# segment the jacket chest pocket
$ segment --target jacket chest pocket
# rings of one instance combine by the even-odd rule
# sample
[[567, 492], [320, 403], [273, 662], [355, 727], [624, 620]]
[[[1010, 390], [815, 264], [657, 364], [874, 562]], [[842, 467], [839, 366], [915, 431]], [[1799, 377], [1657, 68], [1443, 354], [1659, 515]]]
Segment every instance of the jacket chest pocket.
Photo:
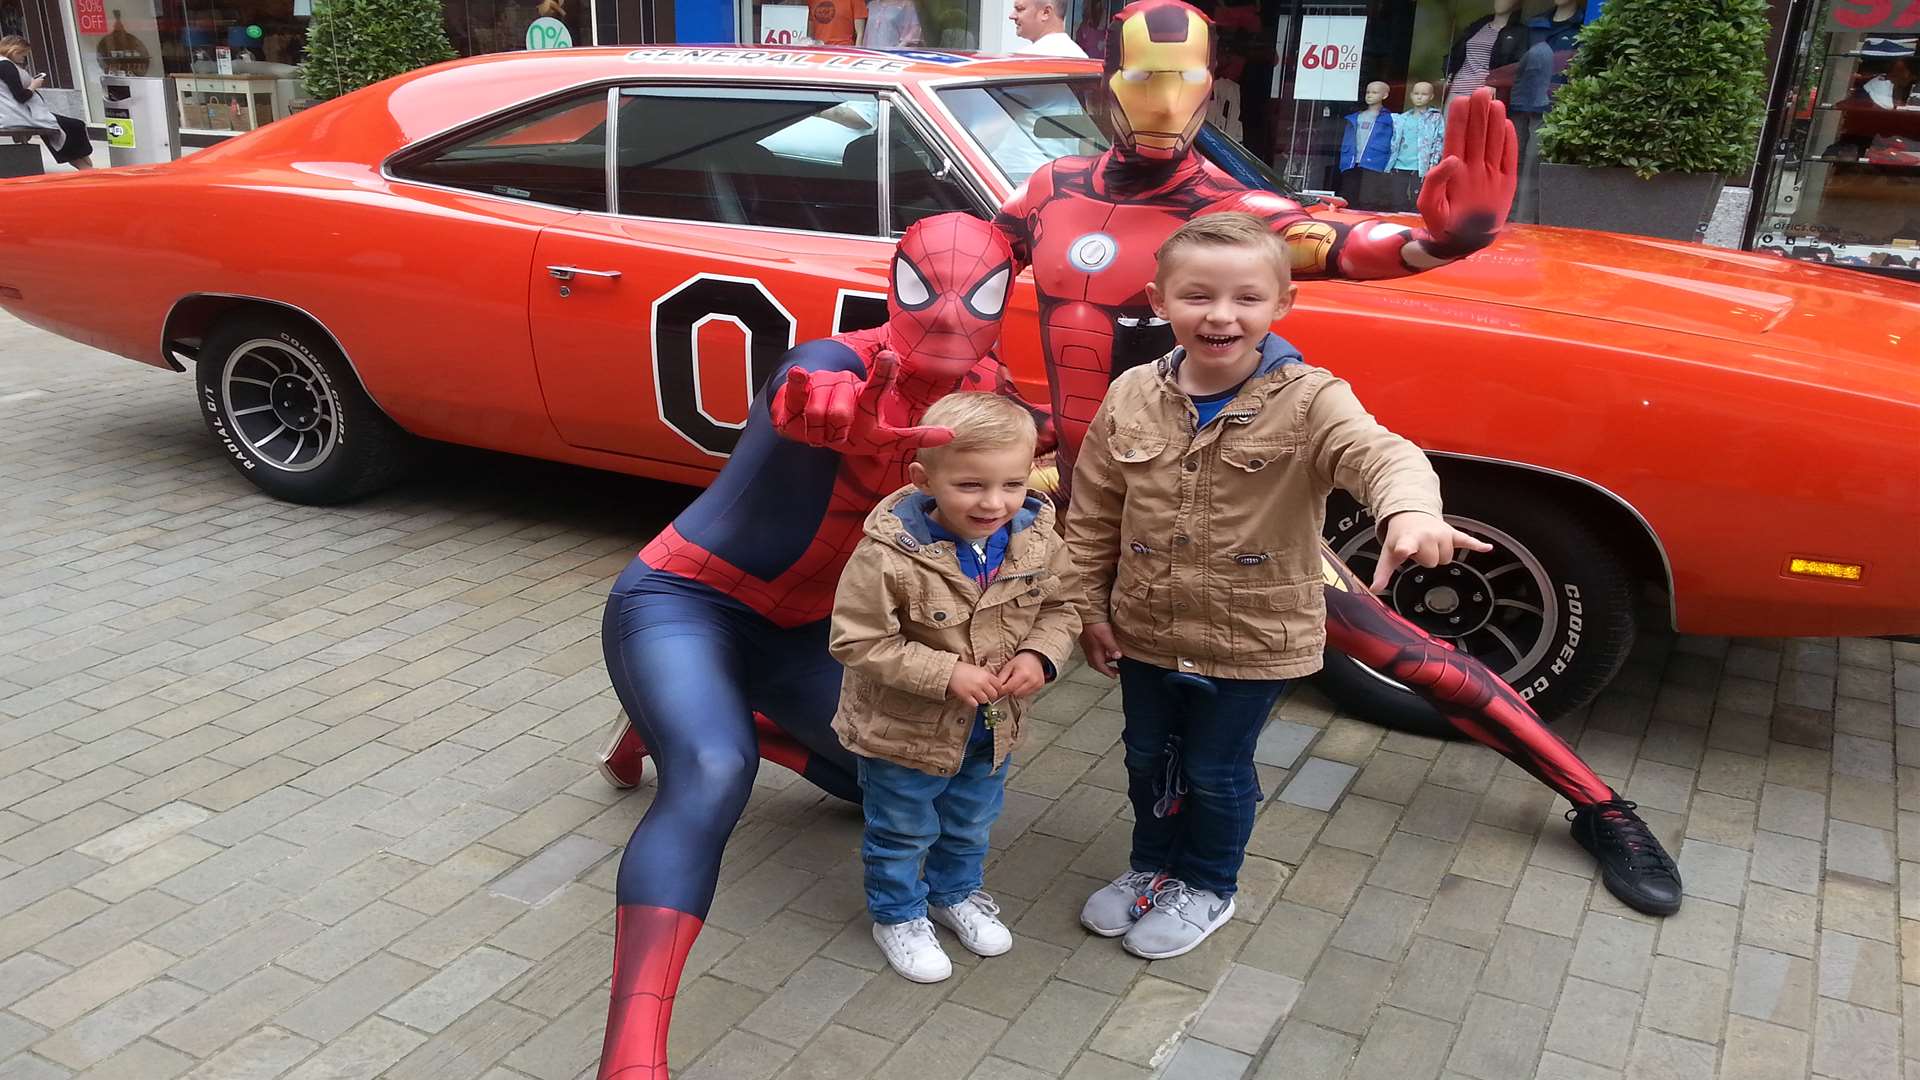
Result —
[[910, 621], [930, 630], [939, 631], [963, 627], [973, 615], [970, 604], [951, 594], [936, 591], [928, 594], [915, 597], [910, 601], [907, 614]]
[[1146, 467], [1164, 454], [1170, 442], [1165, 435], [1157, 432], [1121, 429], [1113, 432], [1108, 438], [1108, 453], [1116, 464], [1122, 467]]
[[1296, 463], [1298, 446], [1292, 441], [1265, 439], [1235, 439], [1230, 436], [1223, 439], [1219, 450], [1221, 462], [1244, 475], [1260, 475], [1264, 480], [1275, 477]]
[[1006, 582], [1014, 589], [1005, 602], [1018, 607], [1029, 608], [1039, 605], [1059, 591], [1060, 583], [1059, 575], [1051, 571], [1043, 571], [1024, 578]]

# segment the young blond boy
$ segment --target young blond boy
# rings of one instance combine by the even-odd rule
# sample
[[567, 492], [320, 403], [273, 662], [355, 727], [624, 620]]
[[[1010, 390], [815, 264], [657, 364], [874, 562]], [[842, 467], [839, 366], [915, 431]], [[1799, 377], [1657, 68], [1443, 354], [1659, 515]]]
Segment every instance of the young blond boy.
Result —
[[1008, 757], [1020, 736], [1027, 703], [1066, 663], [1079, 627], [1077, 577], [1046, 498], [1027, 492], [1037, 430], [1027, 409], [1000, 394], [949, 394], [927, 411], [921, 423], [953, 430], [954, 440], [942, 447], [921, 450], [908, 472], [913, 483], [888, 497], [871, 513], [836, 591], [830, 650], [846, 667], [834, 728], [843, 745], [856, 755], [866, 824], [862, 852], [873, 937], [896, 972], [915, 982], [938, 982], [951, 975], [951, 963], [936, 939], [928, 916], [953, 930], [967, 949], [983, 957], [1003, 954], [1013, 943], [991, 897], [980, 889], [989, 833], [1002, 804]]
[[1166, 240], [1148, 294], [1155, 313], [1170, 322], [1179, 347], [1166, 357], [1118, 376], [1092, 422], [1075, 470], [1067, 537], [1085, 589], [1083, 647], [1094, 669], [1122, 680], [1125, 758], [1135, 819], [1130, 871], [1088, 898], [1081, 923], [1143, 958], [1160, 959], [1189, 952], [1228, 919], [1258, 796], [1252, 754], [1261, 727], [1286, 683], [1320, 668], [1325, 614], [1318, 544], [1328, 490], [1342, 486], [1370, 505], [1386, 534], [1378, 583], [1409, 554], [1428, 566], [1451, 560], [1455, 547], [1487, 548], [1443, 522], [1438, 479], [1417, 447], [1375, 423], [1343, 381], [1312, 365], [1269, 328], [1294, 302], [1286, 249], [1265, 223], [1249, 214], [1227, 213], [1198, 217]]

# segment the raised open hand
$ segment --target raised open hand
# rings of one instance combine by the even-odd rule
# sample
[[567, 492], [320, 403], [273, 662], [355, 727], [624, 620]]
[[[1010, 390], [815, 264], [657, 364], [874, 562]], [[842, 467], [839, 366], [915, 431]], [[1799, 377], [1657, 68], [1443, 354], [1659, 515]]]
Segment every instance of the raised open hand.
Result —
[[1492, 90], [1484, 87], [1467, 97], [1455, 98], [1448, 107], [1443, 159], [1426, 176], [1417, 203], [1430, 237], [1423, 243], [1429, 255], [1452, 260], [1488, 246], [1506, 221], [1516, 193], [1518, 166], [1518, 141], [1503, 104], [1494, 98]]

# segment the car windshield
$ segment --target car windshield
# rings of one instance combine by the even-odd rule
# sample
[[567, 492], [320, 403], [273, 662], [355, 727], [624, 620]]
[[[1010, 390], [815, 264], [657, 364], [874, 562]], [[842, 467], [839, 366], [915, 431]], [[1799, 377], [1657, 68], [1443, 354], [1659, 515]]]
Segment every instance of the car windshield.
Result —
[[[1023, 184], [1043, 163], [1060, 157], [1098, 154], [1110, 146], [1110, 138], [1097, 121], [1094, 103], [1101, 87], [1097, 79], [1056, 80], [960, 87], [941, 90], [938, 96], [981, 149], [1015, 185]], [[1204, 156], [1243, 183], [1299, 198], [1255, 155], [1209, 123], [1195, 141]]]

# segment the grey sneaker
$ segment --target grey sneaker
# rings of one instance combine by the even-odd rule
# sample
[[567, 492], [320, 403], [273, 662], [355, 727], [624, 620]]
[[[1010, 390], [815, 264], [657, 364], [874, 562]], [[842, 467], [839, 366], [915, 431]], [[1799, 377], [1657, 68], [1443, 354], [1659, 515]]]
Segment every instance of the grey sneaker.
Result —
[[1193, 888], [1178, 880], [1170, 880], [1163, 883], [1154, 895], [1153, 907], [1125, 935], [1121, 944], [1128, 953], [1150, 960], [1165, 959], [1180, 956], [1194, 949], [1233, 915], [1236, 903], [1232, 897], [1223, 898], [1208, 890]]
[[1153, 906], [1153, 885], [1161, 875], [1151, 872], [1130, 872], [1120, 876], [1091, 895], [1083, 906], [1080, 921], [1085, 928], [1098, 936], [1115, 937], [1127, 933], [1138, 918]]

